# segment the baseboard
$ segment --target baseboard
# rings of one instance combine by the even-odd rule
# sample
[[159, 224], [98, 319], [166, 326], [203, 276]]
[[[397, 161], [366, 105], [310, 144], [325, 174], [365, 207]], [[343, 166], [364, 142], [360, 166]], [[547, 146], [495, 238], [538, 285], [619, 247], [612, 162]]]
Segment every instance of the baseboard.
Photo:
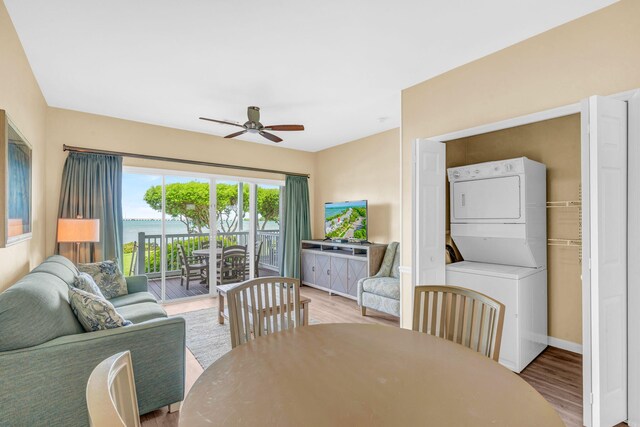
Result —
[[548, 345], [565, 350], [580, 354], [582, 354], [582, 345], [577, 343], [572, 342], [549, 336], [548, 339]]

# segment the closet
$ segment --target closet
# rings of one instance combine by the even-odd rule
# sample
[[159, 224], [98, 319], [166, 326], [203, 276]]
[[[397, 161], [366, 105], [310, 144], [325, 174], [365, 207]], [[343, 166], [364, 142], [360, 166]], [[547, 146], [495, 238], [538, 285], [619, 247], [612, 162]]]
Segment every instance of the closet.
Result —
[[[546, 166], [547, 235], [547, 317], [549, 344], [575, 352], [581, 352], [582, 332], [581, 231], [581, 215], [580, 114], [567, 116], [446, 142], [446, 168], [525, 157]], [[446, 199], [445, 206], [446, 213], [445, 226], [447, 243], [453, 246], [460, 259], [460, 254], [450, 236], [450, 182], [446, 179], [445, 188]], [[498, 264], [513, 264], [505, 261]]]
[[[524, 157], [545, 164], [547, 169], [547, 268], [548, 344], [572, 351], [583, 351], [583, 423], [588, 426], [609, 426], [628, 419], [637, 422], [640, 397], [637, 386], [640, 377], [637, 358], [627, 352], [640, 348], [636, 334], [627, 335], [627, 325], [634, 327], [627, 319], [628, 268], [634, 268], [634, 260], [627, 265], [627, 250], [629, 245], [629, 257], [640, 254], [640, 248], [633, 244], [633, 233], [640, 235], [640, 231], [627, 223], [628, 205], [640, 212], [640, 203], [631, 202], [640, 190], [640, 183], [631, 181], [629, 197], [627, 193], [628, 176], [627, 169], [627, 148], [630, 143], [640, 144], [640, 109], [635, 91], [609, 97], [593, 97], [572, 105], [488, 125], [416, 141], [413, 148], [413, 223], [414, 229], [412, 275], [413, 284], [446, 283], [445, 246], [452, 243], [450, 236], [449, 185], [446, 175], [447, 168]], [[630, 275], [629, 286], [637, 285], [635, 277]], [[640, 149], [638, 155], [631, 161], [640, 164]], [[630, 292], [629, 298], [638, 296]]]

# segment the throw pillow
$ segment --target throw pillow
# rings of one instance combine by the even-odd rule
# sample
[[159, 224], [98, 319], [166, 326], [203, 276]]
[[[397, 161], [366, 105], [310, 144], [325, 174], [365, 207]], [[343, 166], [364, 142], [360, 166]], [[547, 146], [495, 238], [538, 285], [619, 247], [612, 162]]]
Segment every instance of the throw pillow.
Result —
[[103, 295], [107, 299], [111, 299], [120, 296], [128, 294], [126, 281], [116, 262], [112, 260], [77, 265], [81, 273], [82, 272], [88, 273], [94, 280], [100, 289]]
[[74, 313], [83, 327], [88, 332], [116, 328], [133, 324], [131, 322], [124, 319], [116, 310], [112, 304], [103, 298], [88, 292], [74, 288], [69, 288], [69, 302]]
[[100, 289], [95, 282], [91, 275], [87, 273], [80, 272], [74, 279], [73, 283], [73, 287], [92, 294], [100, 297], [105, 298], [104, 297]]

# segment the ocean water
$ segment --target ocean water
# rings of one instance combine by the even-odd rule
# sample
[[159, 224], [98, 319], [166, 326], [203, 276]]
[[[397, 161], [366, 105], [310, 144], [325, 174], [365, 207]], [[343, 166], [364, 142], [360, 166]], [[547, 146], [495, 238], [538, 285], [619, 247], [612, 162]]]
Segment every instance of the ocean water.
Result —
[[[160, 220], [146, 219], [140, 220], [127, 220], [123, 221], [123, 243], [133, 242], [138, 240], [138, 232], [144, 232], [145, 234], [158, 235], [162, 234], [162, 223]], [[166, 221], [165, 229], [167, 234], [187, 234], [187, 228], [182, 222], [175, 220]], [[278, 230], [279, 226], [277, 223], [269, 222], [264, 230]], [[249, 230], [249, 221], [244, 221], [243, 230]], [[208, 232], [208, 229], [203, 229], [203, 232]]]

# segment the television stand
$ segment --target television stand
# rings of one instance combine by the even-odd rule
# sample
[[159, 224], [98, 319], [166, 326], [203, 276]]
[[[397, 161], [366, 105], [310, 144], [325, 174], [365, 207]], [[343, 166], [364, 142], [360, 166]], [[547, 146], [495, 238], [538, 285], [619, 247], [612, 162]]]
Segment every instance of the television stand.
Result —
[[301, 284], [328, 291], [330, 295], [335, 294], [353, 299], [357, 299], [357, 281], [362, 278], [373, 276], [379, 269], [386, 250], [387, 244], [373, 244], [361, 242], [345, 243], [332, 242], [324, 240], [302, 240], [300, 250], [300, 260]]

